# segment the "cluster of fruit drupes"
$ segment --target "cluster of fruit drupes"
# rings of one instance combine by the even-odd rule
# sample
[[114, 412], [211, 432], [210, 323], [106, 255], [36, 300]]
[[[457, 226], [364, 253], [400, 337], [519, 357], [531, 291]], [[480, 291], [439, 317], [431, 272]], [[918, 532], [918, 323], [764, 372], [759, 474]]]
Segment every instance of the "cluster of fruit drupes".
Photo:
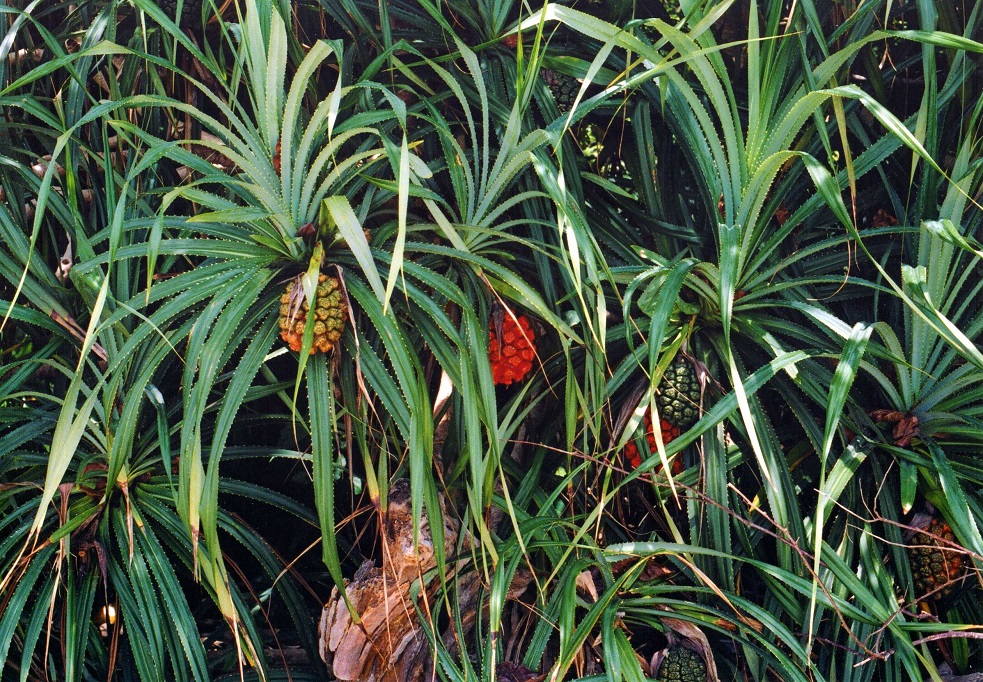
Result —
[[[525, 379], [532, 371], [536, 357], [536, 334], [527, 316], [506, 311], [499, 324], [489, 323], [488, 357], [494, 384], [507, 386]], [[678, 355], [669, 366], [658, 386], [657, 397], [662, 444], [666, 445], [695, 423], [699, 415], [700, 390], [693, 364]], [[320, 274], [313, 298], [314, 318], [313, 338], [310, 353], [330, 351], [341, 339], [347, 316], [347, 306], [339, 278]], [[279, 319], [280, 336], [295, 353], [300, 351], [311, 305], [297, 277], [288, 285], [280, 300]], [[643, 457], [634, 441], [630, 439], [623, 451], [623, 457], [634, 468], [640, 467]], [[644, 419], [645, 438], [651, 455], [658, 451], [652, 416], [647, 412]], [[672, 474], [679, 474], [683, 469], [682, 459], [677, 456], [672, 463]]]

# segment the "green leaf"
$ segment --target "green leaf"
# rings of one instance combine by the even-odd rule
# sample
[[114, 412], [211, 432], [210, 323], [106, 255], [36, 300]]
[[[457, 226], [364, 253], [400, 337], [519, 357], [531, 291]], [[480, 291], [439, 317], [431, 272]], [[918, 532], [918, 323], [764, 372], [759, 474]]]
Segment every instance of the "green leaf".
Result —
[[328, 212], [334, 225], [338, 230], [355, 257], [377, 298], [382, 302], [387, 300], [385, 288], [375, 263], [362, 226], [346, 197], [340, 196], [324, 198], [323, 204]]
[[[331, 371], [324, 353], [315, 353], [308, 365], [307, 372], [307, 382], [313, 457], [313, 477], [316, 508], [321, 529], [322, 559], [336, 585], [348, 602], [335, 536], [335, 520], [333, 453], [335, 414]], [[349, 604], [354, 619], [358, 617]]]

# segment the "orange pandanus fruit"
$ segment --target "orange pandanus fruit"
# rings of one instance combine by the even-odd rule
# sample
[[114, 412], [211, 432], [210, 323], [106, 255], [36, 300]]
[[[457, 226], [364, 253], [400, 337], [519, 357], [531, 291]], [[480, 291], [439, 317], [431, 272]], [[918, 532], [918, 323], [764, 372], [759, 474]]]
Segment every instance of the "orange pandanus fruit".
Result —
[[528, 319], [523, 315], [513, 316], [506, 313], [501, 326], [501, 339], [496, 332], [495, 325], [489, 331], [489, 355], [494, 383], [507, 385], [525, 378], [532, 368], [536, 352], [534, 344], [535, 336]]
[[916, 590], [919, 597], [927, 595], [931, 598], [944, 598], [952, 593], [956, 582], [961, 579], [967, 570], [967, 564], [958, 550], [959, 546], [951, 527], [941, 516], [935, 516], [918, 532], [914, 534], [908, 553]]
[[[314, 300], [314, 336], [311, 354], [318, 351], [327, 352], [338, 342], [344, 330], [347, 308], [341, 289], [340, 281], [336, 278], [321, 274], [318, 279]], [[302, 345], [302, 340], [310, 305], [299, 282], [295, 279], [288, 286], [281, 298], [279, 321], [280, 335], [293, 351], [300, 352]]]
[[[634, 469], [639, 467], [643, 459], [633, 439], [629, 440], [623, 451], [624, 456]], [[680, 428], [670, 423], [664, 419], [660, 419], [660, 428], [664, 446], [680, 435]], [[646, 439], [650, 453], [657, 453], [656, 439], [654, 435], [653, 422], [650, 414], [646, 412], [644, 420]], [[678, 453], [671, 464], [672, 475], [677, 475], [683, 471], [683, 464], [681, 457]]]

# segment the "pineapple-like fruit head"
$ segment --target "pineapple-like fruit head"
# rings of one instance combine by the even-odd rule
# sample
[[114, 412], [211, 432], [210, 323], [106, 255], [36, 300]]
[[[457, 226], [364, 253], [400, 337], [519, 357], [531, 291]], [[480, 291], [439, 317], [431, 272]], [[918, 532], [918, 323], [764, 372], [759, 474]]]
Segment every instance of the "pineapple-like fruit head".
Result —
[[[344, 330], [347, 312], [347, 307], [338, 278], [320, 274], [314, 297], [314, 338], [310, 353], [330, 351], [339, 340]], [[294, 352], [301, 351], [304, 330], [310, 310], [310, 306], [299, 279], [295, 278], [288, 285], [280, 300], [279, 320], [280, 336]]]
[[489, 333], [489, 360], [491, 365], [493, 381], [496, 385], [502, 384], [507, 385], [525, 378], [531, 370], [536, 352], [534, 343], [535, 336], [528, 319], [523, 315], [514, 316], [507, 313], [502, 318], [500, 329], [496, 329], [497, 325], [493, 321]]
[[678, 645], [668, 649], [659, 666], [657, 679], [661, 682], [707, 682], [707, 666], [705, 661], [695, 650]]
[[178, 0], [162, 0], [159, 4], [164, 13], [180, 27], [186, 29], [193, 26], [200, 26], [202, 16], [203, 0], [184, 0], [181, 10], [181, 15], [176, 17]]
[[561, 113], [566, 113], [570, 111], [581, 88], [581, 81], [570, 75], [550, 69], [541, 69], [540, 76], [550, 91]]
[[951, 527], [941, 516], [930, 516], [926, 514], [917, 514], [913, 524], [918, 530], [912, 535], [908, 548], [908, 555], [916, 591], [918, 598], [938, 599], [946, 597], [952, 593], [956, 584], [966, 573], [967, 565], [963, 556], [957, 550], [957, 542]]
[[680, 353], [676, 355], [671, 364], [667, 367], [658, 387], [657, 402], [661, 417], [681, 431], [687, 430], [699, 420], [701, 394], [700, 383], [694, 365]]
[[626, 20], [631, 18], [631, 8], [633, 3], [628, 0], [581, 0], [575, 4], [576, 9], [592, 15], [606, 22], [619, 25]]
[[[660, 428], [663, 445], [667, 445], [681, 433], [679, 427], [669, 423], [665, 418], [660, 418]], [[627, 442], [623, 451], [624, 456], [634, 469], [641, 465], [643, 459], [633, 439]], [[650, 453], [655, 454], [657, 450], [656, 439], [654, 435], [653, 421], [651, 416], [647, 411], [644, 418], [644, 425], [647, 443]], [[683, 471], [683, 464], [681, 455], [677, 454], [671, 464], [672, 475], [678, 475]]]
[[668, 647], [654, 654], [649, 664], [650, 673], [658, 680], [664, 682], [720, 682], [712, 649], [706, 636], [699, 628], [692, 623], [668, 616], [659, 618], [665, 628]]

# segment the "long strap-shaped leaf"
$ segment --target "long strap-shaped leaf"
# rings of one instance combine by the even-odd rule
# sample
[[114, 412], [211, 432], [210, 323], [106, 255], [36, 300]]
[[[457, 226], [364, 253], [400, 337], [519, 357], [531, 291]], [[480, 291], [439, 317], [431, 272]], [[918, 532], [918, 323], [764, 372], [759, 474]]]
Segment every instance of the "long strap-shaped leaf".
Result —
[[[317, 512], [321, 530], [322, 560], [347, 603], [348, 599], [344, 586], [343, 576], [335, 538], [334, 493], [335, 478], [334, 473], [334, 441], [336, 437], [334, 427], [336, 419], [333, 392], [333, 378], [326, 354], [318, 353], [313, 356], [308, 364], [306, 373], [311, 429], [313, 464], [312, 474]], [[352, 617], [358, 619], [358, 614], [349, 606]]]
[[[821, 493], [829, 493], [826, 489], [827, 477], [827, 463], [839, 420], [869, 338], [874, 326], [858, 323], [854, 328], [843, 349], [834, 377], [829, 389], [829, 398], [826, 408], [826, 423], [820, 459], [819, 485]], [[813, 526], [814, 542], [814, 555], [813, 574], [818, 582], [821, 548], [824, 526], [829, 505], [836, 500], [820, 497]], [[816, 601], [819, 587], [815, 582], [810, 600], [809, 623], [813, 622], [816, 609]], [[811, 628], [806, 649], [811, 652], [813, 641]]]

